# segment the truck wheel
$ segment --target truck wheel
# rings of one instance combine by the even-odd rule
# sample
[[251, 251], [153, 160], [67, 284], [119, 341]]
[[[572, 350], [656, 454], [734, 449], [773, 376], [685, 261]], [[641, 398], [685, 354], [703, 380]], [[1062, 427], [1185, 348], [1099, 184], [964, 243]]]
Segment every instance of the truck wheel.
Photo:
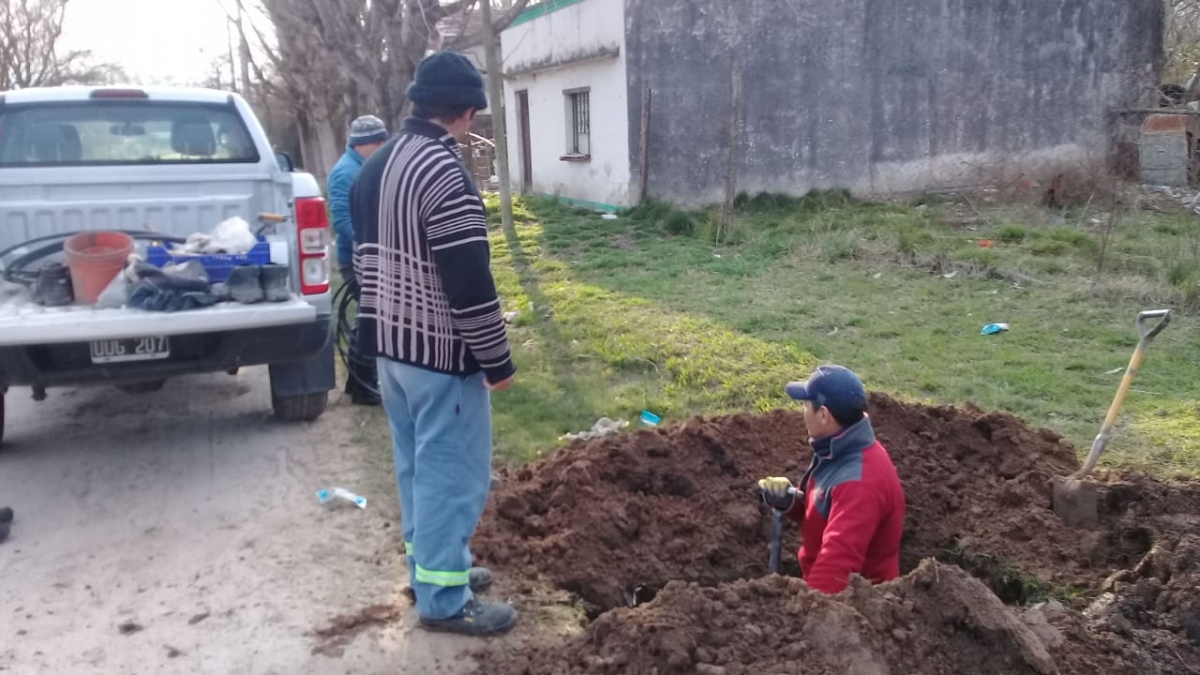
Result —
[[165, 386], [166, 380], [152, 380], [148, 381], [130, 383], [115, 385], [118, 390], [126, 394], [135, 395], [151, 393], [159, 391]]
[[274, 412], [277, 419], [287, 422], [305, 422], [315, 420], [323, 414], [327, 406], [328, 392], [315, 393], [290, 396], [273, 396], [272, 401]]
[[326, 409], [328, 394], [335, 386], [334, 348], [332, 336], [319, 354], [307, 360], [274, 364], [269, 365], [270, 386], [274, 411], [277, 419], [290, 422], [312, 421], [318, 418]]

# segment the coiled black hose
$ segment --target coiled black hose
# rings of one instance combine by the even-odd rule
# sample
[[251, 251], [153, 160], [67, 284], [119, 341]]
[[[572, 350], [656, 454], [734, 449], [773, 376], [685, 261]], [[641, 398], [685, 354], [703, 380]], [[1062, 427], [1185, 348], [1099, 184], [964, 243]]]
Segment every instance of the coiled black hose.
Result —
[[[38, 275], [38, 269], [28, 269], [37, 262], [63, 251], [65, 241], [71, 237], [84, 231], [75, 231], [45, 236], [26, 241], [0, 252], [0, 277], [9, 282], [32, 286]], [[180, 244], [185, 243], [186, 239], [152, 232], [133, 230], [115, 230], [136, 240], [168, 242]], [[22, 249], [40, 244], [44, 242], [52, 242], [31, 249], [18, 255], [14, 254]]]
[[[357, 305], [353, 288], [354, 281], [344, 283], [335, 293], [333, 301], [337, 313], [335, 338], [338, 353], [348, 373], [348, 377], [352, 378], [361, 391], [377, 396], [379, 395], [374, 382], [364, 382], [359, 376], [359, 369], [354, 367], [349, 348], [356, 329]], [[351, 308], [353, 304], [354, 309], [353, 314]]]

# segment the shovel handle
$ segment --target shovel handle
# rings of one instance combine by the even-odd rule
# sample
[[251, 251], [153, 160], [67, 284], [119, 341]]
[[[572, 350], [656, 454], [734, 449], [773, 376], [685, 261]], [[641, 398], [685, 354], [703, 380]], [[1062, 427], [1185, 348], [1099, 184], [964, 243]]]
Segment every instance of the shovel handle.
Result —
[[782, 534], [782, 515], [779, 511], [772, 510], [771, 539], [769, 553], [769, 574], [777, 574], [779, 570], [781, 554]]
[[[1145, 352], [1151, 341], [1169, 325], [1171, 318], [1171, 309], [1159, 310], [1145, 311], [1138, 314], [1137, 323], [1139, 334], [1139, 341], [1123, 376], [1115, 397], [1107, 413], [1100, 431], [1094, 441], [1088, 457], [1083, 467], [1069, 478], [1079, 480], [1091, 473], [1110, 440], [1115, 422], [1143, 359]], [[1157, 323], [1151, 326], [1148, 322], [1153, 319], [1160, 319]]]
[[[1140, 339], [1147, 342], [1151, 341], [1167, 327], [1171, 323], [1172, 313], [1170, 309], [1156, 310], [1139, 312], [1137, 322]], [[1151, 327], [1148, 322], [1152, 319], [1161, 319]]]
[[[772, 519], [770, 544], [769, 553], [769, 574], [777, 574], [779, 570], [781, 554], [782, 536], [783, 522], [784, 512], [772, 507], [770, 509]], [[798, 494], [797, 489], [793, 487], [788, 489], [788, 494], [794, 496]]]

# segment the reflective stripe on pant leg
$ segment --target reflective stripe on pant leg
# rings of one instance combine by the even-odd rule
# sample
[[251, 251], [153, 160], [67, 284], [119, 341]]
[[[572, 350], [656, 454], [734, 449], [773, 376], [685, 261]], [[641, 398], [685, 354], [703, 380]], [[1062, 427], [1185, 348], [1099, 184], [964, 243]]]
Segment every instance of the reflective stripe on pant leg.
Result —
[[481, 374], [465, 378], [410, 367], [401, 375], [414, 417], [417, 448], [413, 488], [417, 522], [414, 537], [417, 582], [415, 586], [419, 615], [437, 620], [456, 614], [471, 597], [469, 586], [470, 557], [468, 544], [484, 508], [490, 483], [491, 443], [490, 400]]
[[421, 583], [429, 584], [442, 587], [452, 587], [469, 585], [469, 572], [448, 572], [425, 569], [418, 564], [416, 567], [416, 580]]
[[396, 371], [400, 364], [380, 357], [377, 361], [380, 374], [380, 390], [393, 438], [393, 456], [396, 481], [401, 508], [402, 530], [406, 545], [407, 563], [409, 570], [409, 582], [415, 589], [415, 562], [412, 558], [412, 545], [416, 524], [416, 509], [413, 499], [413, 479], [416, 452], [415, 423], [411, 413], [408, 399]]
[[404, 541], [405, 547], [406, 563], [409, 574], [409, 581], [410, 587], [415, 588], [417, 580], [416, 572], [417, 568], [415, 557], [415, 548], [411, 541]]

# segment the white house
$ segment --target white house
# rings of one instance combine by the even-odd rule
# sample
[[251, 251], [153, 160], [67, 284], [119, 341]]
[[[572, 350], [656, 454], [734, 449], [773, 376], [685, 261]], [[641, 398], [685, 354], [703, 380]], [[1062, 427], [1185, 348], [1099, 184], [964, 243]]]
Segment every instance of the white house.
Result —
[[501, 34], [507, 128], [509, 132], [510, 166], [513, 182], [528, 194], [552, 195], [589, 207], [611, 209], [630, 205], [631, 177], [625, 48], [624, 0], [547, 0], [528, 9]]
[[979, 174], [1052, 176], [1067, 165], [1093, 163], [1110, 153], [1112, 109], [1144, 107], [1147, 94], [1158, 97], [1163, 11], [1162, 0], [1039, 0], [1027, 2], [851, 2], [836, 0], [545, 0], [525, 11], [500, 35], [512, 177], [526, 193], [555, 195], [594, 207], [628, 207], [643, 194], [683, 205], [719, 204], [729, 191], [804, 194], [813, 189], [844, 188], [860, 194], [878, 194], [962, 186], [992, 180]]

